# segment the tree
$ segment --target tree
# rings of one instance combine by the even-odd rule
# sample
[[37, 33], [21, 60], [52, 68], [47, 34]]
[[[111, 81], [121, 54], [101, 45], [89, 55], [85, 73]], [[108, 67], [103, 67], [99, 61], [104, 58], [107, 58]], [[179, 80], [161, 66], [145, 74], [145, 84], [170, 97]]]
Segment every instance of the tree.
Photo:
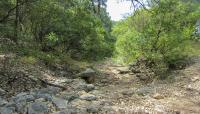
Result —
[[[185, 2], [178, 0], [160, 0], [158, 4], [152, 5], [148, 10], [144, 9], [139, 9], [137, 13], [135, 13], [130, 17], [122, 23], [128, 23], [126, 24], [120, 24], [115, 27], [114, 32], [117, 38], [116, 51], [118, 57], [122, 57], [125, 62], [131, 62], [136, 58], [140, 56], [144, 56], [154, 61], [156, 59], [162, 59], [167, 65], [171, 64], [175, 61], [180, 59], [186, 56], [186, 54], [188, 47], [187, 42], [191, 40], [191, 37], [195, 29], [196, 22], [199, 17], [199, 13], [197, 12], [196, 5], [189, 1]], [[124, 28], [124, 30], [118, 28]], [[123, 56], [124, 52], [126, 56]], [[128, 42], [131, 40], [133, 42]]]

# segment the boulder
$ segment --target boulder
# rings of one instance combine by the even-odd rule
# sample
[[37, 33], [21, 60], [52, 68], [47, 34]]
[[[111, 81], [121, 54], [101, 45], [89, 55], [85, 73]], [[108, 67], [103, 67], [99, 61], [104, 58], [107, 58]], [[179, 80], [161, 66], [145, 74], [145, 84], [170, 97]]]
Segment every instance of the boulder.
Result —
[[94, 83], [95, 79], [96, 73], [93, 69], [89, 68], [84, 71], [76, 75], [79, 77], [83, 79], [88, 83]]
[[67, 101], [63, 99], [54, 97], [52, 100], [53, 104], [59, 109], [64, 109], [68, 107], [68, 101]]
[[28, 107], [28, 113], [26, 114], [48, 114], [48, 108], [47, 103], [43, 102], [37, 102], [30, 104]]
[[86, 77], [90, 77], [95, 75], [96, 73], [93, 69], [89, 68], [86, 69], [86, 70], [78, 74], [78, 76], [83, 78]]

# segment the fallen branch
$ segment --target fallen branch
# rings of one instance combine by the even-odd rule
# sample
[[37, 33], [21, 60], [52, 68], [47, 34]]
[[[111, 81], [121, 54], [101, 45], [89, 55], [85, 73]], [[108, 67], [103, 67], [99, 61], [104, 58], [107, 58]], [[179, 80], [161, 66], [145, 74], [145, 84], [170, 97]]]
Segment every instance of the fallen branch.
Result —
[[48, 81], [38, 78], [40, 82], [41, 81], [43, 84], [47, 85], [60, 88], [63, 90], [66, 90], [70, 88], [59, 85], [47, 82]]

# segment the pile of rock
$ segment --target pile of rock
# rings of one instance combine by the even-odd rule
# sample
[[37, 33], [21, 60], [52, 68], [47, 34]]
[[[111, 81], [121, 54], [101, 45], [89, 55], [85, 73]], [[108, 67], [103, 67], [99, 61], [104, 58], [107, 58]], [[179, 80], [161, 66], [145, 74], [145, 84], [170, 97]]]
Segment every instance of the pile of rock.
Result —
[[[53, 87], [49, 87], [37, 90], [34, 90], [30, 92], [26, 92], [20, 93], [12, 97], [7, 100], [0, 96], [0, 114], [80, 114], [97, 113], [100, 111], [104, 104], [102, 101], [97, 101], [100, 99], [99, 98], [90, 92], [94, 90], [94, 85], [85, 83], [86, 86], [84, 86], [85, 88], [80, 89], [76, 88], [71, 90], [60, 91], [62, 90], [59, 88]], [[88, 90], [87, 86], [91, 89], [87, 92], [84, 90]], [[77, 85], [71, 85], [75, 87]], [[92, 87], [93, 89], [90, 88]]]

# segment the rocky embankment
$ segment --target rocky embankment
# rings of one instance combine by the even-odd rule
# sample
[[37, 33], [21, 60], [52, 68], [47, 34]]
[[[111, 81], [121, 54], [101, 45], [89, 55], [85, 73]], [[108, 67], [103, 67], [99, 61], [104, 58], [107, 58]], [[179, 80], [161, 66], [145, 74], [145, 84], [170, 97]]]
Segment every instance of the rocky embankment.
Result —
[[[47, 85], [47, 87], [38, 89], [38, 88], [33, 89], [30, 91], [26, 92], [22, 92], [13, 96], [9, 98], [5, 97], [7, 93], [4, 89], [0, 89], [0, 114], [79, 114], [98, 113], [103, 110], [106, 111], [105, 107], [106, 103], [106, 101], [100, 101], [101, 97], [93, 94], [95, 91], [96, 87], [92, 84], [90, 84], [86, 83], [85, 78], [89, 78], [94, 76], [95, 71], [91, 69], [87, 69], [87, 70], [83, 72], [78, 74], [76, 79], [71, 79], [63, 77], [58, 77], [54, 80], [48, 81], [53, 85]], [[61, 88], [61, 87], [65, 87], [66, 88]], [[54, 87], [57, 86], [59, 87]]]

